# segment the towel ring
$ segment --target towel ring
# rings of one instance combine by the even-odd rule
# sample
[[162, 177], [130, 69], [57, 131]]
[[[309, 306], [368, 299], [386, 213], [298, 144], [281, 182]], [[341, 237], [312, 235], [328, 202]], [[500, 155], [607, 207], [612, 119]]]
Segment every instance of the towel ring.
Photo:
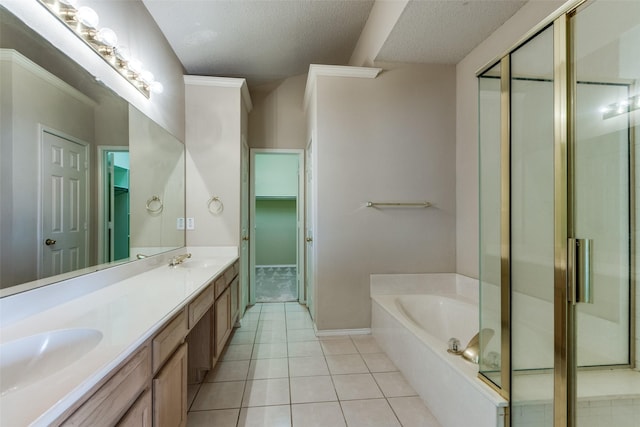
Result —
[[158, 213], [162, 211], [163, 209], [163, 203], [161, 199], [157, 196], [153, 195], [155, 196], [153, 196], [147, 200], [146, 206], [146, 210], [151, 213]]
[[224, 206], [221, 200], [218, 196], [213, 196], [208, 200], [207, 205], [208, 209], [210, 213], [215, 215], [220, 214], [224, 210]]

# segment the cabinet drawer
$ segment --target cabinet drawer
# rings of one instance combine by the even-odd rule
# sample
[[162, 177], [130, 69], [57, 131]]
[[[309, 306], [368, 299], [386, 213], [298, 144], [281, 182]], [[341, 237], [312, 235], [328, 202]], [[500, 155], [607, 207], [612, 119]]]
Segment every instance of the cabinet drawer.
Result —
[[238, 260], [236, 260], [233, 265], [233, 267], [234, 277], [238, 275], [239, 274], [240, 266], [240, 261]]
[[225, 270], [224, 275], [225, 280], [229, 285], [235, 276], [233, 266], [230, 266]]
[[215, 299], [216, 299], [223, 293], [226, 288], [228, 283], [225, 278], [224, 274], [223, 274], [218, 278], [216, 279], [214, 283], [215, 291]]
[[187, 333], [187, 317], [183, 309], [164, 329], [155, 336], [152, 342], [153, 360], [153, 372], [156, 372], [162, 365], [167, 358], [172, 354], [175, 349], [184, 339]]
[[62, 425], [67, 426], [94, 426], [99, 424], [104, 425], [115, 425], [133, 404], [141, 391], [148, 387], [151, 376], [151, 364], [149, 348], [147, 344], [141, 350], [132, 357], [114, 373], [108, 381], [103, 385], [66, 420]]
[[202, 317], [206, 312], [213, 304], [214, 300], [214, 286], [210, 285], [196, 298], [190, 303], [188, 307], [189, 329], [192, 329], [195, 325]]

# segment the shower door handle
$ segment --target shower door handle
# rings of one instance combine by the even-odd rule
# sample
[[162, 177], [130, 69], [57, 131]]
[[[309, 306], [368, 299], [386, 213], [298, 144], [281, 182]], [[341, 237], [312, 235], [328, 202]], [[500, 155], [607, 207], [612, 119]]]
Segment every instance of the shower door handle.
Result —
[[574, 304], [581, 303], [593, 303], [592, 282], [592, 239], [584, 239], [568, 238], [567, 269], [569, 292], [568, 298], [570, 302]]

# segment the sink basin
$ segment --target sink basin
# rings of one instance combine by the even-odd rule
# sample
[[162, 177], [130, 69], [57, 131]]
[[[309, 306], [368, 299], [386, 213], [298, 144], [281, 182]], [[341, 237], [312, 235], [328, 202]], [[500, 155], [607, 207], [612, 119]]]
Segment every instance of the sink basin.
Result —
[[219, 262], [214, 259], [190, 259], [184, 261], [177, 266], [184, 268], [206, 268], [214, 266], [219, 265]]
[[71, 364], [97, 346], [103, 336], [100, 331], [92, 329], [68, 329], [64, 330], [58, 330], [30, 336], [9, 342], [0, 345], [0, 397], [57, 372], [61, 369]]

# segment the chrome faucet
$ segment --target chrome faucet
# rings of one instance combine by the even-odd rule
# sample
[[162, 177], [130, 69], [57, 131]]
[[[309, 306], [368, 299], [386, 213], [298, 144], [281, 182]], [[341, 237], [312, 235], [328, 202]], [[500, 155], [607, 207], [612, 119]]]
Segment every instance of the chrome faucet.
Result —
[[180, 264], [186, 259], [191, 257], [191, 253], [187, 253], [185, 254], [179, 255], [172, 258], [171, 259], [169, 265], [170, 267], [174, 267]]

